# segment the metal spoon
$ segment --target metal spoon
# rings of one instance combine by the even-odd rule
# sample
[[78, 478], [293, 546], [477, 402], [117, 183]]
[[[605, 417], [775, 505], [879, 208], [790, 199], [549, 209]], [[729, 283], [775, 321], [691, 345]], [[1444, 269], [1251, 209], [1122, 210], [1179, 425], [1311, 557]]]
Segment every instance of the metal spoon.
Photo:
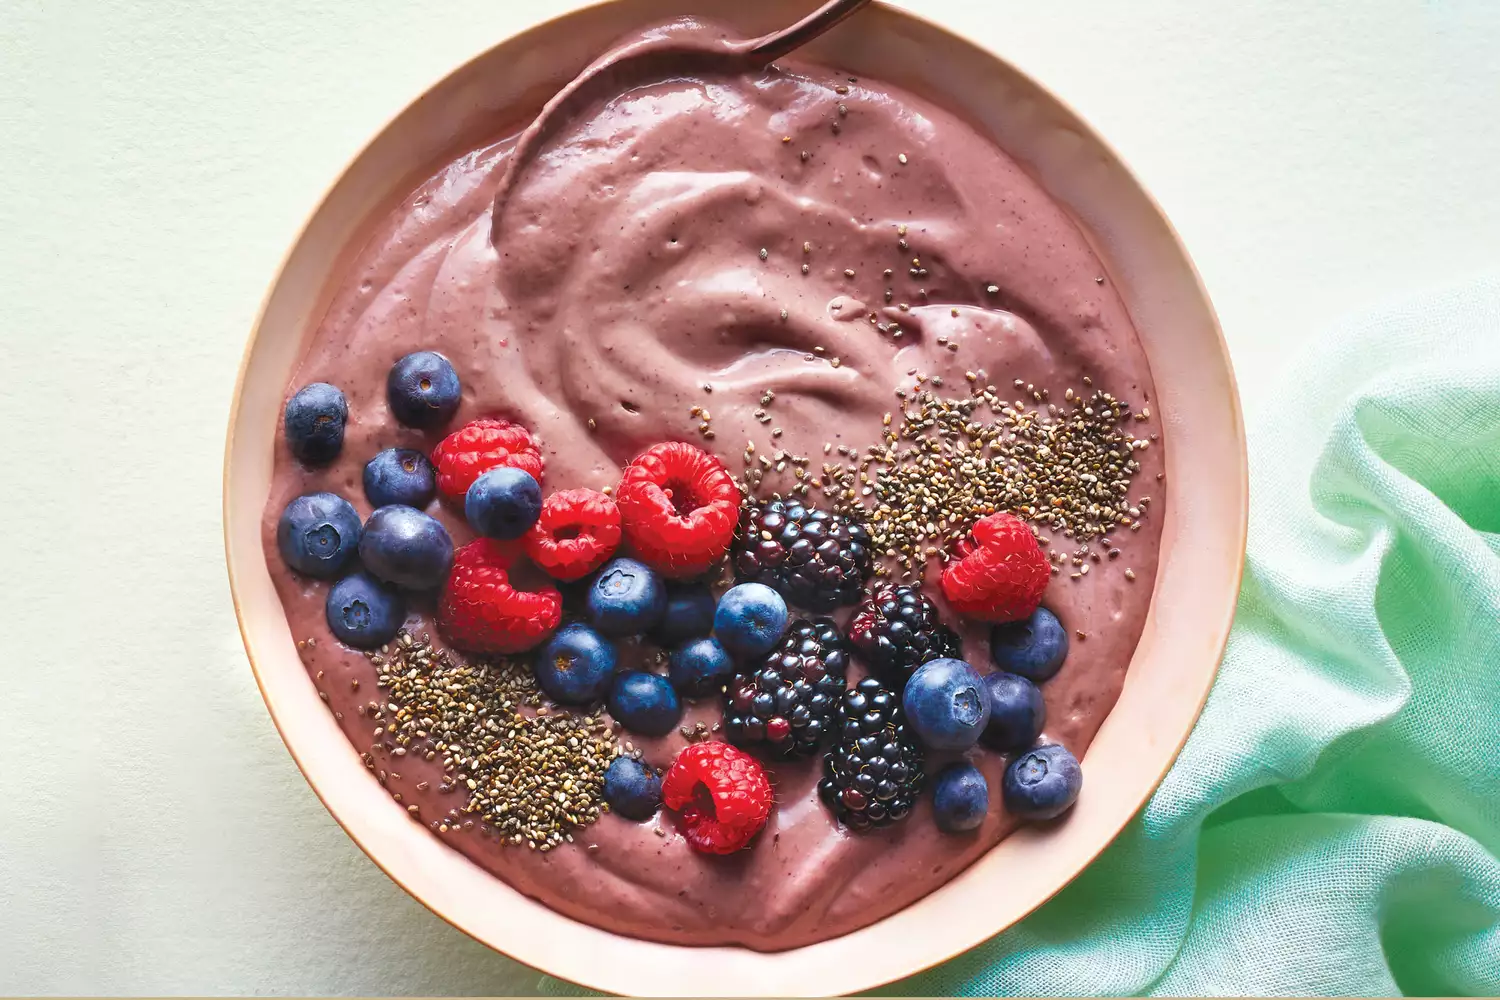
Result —
[[789, 27], [753, 39], [725, 42], [689, 44], [690, 39], [665, 37], [623, 47], [588, 67], [547, 102], [539, 114], [518, 138], [499, 181], [493, 205], [491, 240], [498, 243], [502, 215], [509, 197], [523, 171], [572, 110], [598, 96], [601, 90], [622, 90], [630, 82], [650, 79], [658, 65], [679, 72], [690, 67], [738, 71], [758, 69], [802, 46], [866, 6], [871, 0], [832, 0]]

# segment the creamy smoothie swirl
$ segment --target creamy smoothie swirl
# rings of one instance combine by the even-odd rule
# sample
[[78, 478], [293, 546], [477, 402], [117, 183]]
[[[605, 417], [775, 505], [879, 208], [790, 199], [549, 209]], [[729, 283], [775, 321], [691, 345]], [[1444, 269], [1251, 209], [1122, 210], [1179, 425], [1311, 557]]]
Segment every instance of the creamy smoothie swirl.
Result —
[[[313, 489], [335, 490], [369, 514], [360, 483], [362, 463], [387, 446], [430, 448], [438, 437], [399, 426], [385, 406], [385, 372], [407, 352], [437, 349], [453, 361], [465, 385], [457, 425], [479, 416], [502, 416], [529, 426], [546, 456], [546, 489], [613, 486], [632, 455], [662, 440], [687, 440], [716, 453], [739, 476], [745, 445], [821, 459], [830, 449], [870, 446], [916, 376], [959, 395], [986, 381], [1008, 397], [1016, 380], [1056, 394], [1091, 382], [1143, 409], [1151, 405], [1151, 374], [1127, 312], [1086, 239], [1061, 207], [1008, 156], [951, 113], [894, 87], [815, 66], [785, 63], [752, 75], [714, 75], [698, 67], [634, 86], [583, 112], [556, 134], [522, 176], [492, 237], [491, 198], [510, 140], [479, 147], [443, 167], [380, 222], [344, 277], [287, 390], [321, 379], [345, 390], [351, 415], [343, 454], [330, 468], [307, 470], [280, 447], [262, 530], [276, 583], [307, 667], [358, 751], [386, 753], [360, 706], [375, 696], [375, 668], [332, 638], [322, 616], [326, 585], [284, 570], [275, 545], [275, 521], [290, 498]], [[979, 830], [959, 838], [938, 833], [926, 799], [906, 822], [862, 836], [841, 831], [816, 798], [820, 760], [770, 766], [778, 804], [754, 847], [728, 859], [692, 853], [667, 817], [640, 825], [608, 815], [550, 854], [497, 843], [472, 826], [440, 836], [516, 888], [577, 919], [636, 937], [781, 950], [839, 935], [891, 914], [951, 879], [1014, 827], [998, 804]], [[1061, 673], [1045, 686], [1049, 737], [1081, 756], [1115, 701], [1146, 618], [1159, 547], [1159, 525], [1149, 517], [1112, 540], [1122, 572], [1059, 573], [1045, 599], [1078, 638]], [[409, 759], [399, 769], [380, 764], [389, 788], [425, 815], [441, 815], [464, 801], [460, 791], [441, 792], [437, 763]], [[1162, 468], [1160, 446], [1140, 452], [1135, 493], [1151, 493]], [[685, 739], [632, 740], [655, 765], [666, 765]], [[966, 658], [988, 670], [986, 632], [964, 628]], [[1002, 758], [975, 751], [997, 804]], [[472, 538], [459, 513], [433, 505], [459, 545]], [[692, 706], [683, 723], [719, 721], [718, 704]], [[767, 474], [762, 492], [793, 485], [792, 468]], [[409, 627], [437, 635], [428, 608], [416, 607]], [[1153, 417], [1130, 428], [1141, 437], [1160, 430]]]

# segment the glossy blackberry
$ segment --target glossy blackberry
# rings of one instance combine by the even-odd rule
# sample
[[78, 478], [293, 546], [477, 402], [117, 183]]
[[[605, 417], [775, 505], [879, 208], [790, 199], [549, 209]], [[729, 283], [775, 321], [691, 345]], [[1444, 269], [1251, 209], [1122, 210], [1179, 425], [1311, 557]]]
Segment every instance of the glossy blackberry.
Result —
[[824, 776], [818, 786], [822, 801], [843, 824], [857, 831], [902, 820], [910, 813], [920, 793], [924, 778], [921, 750], [905, 726], [899, 696], [873, 678], [867, 678], [846, 692], [839, 712], [839, 733], [835, 746], [824, 756]]
[[862, 601], [849, 624], [849, 638], [857, 653], [871, 669], [888, 684], [900, 690], [917, 667], [931, 660], [945, 657], [962, 658], [961, 642], [957, 634], [940, 620], [936, 606], [916, 586], [887, 584], [877, 588]]
[[734, 566], [739, 580], [763, 583], [778, 590], [791, 604], [817, 613], [858, 602], [860, 590], [871, 569], [870, 535], [864, 525], [841, 514], [808, 507], [796, 500], [774, 500], [748, 503], [742, 511], [734, 549]]
[[852, 652], [834, 620], [826, 617], [793, 620], [779, 645], [749, 668], [738, 670], [726, 686], [725, 733], [731, 742], [750, 749], [764, 747], [786, 758], [812, 755], [833, 725], [833, 718], [846, 687], [846, 674]]

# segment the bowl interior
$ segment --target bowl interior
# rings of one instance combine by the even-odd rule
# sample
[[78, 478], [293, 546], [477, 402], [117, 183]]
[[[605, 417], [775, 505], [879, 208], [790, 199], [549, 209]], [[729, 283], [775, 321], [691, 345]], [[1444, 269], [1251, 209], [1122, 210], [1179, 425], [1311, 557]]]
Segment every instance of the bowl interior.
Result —
[[302, 231], [273, 283], [249, 343], [231, 418], [225, 472], [225, 547], [244, 643], [274, 721], [312, 787], [346, 830], [384, 871], [445, 920], [513, 958], [562, 978], [612, 992], [660, 995], [695, 993], [705, 981], [737, 994], [828, 994], [862, 990], [920, 971], [1001, 932], [1060, 889], [1101, 851], [1148, 797], [1185, 741], [1211, 685], [1231, 620], [1242, 566], [1247, 500], [1243, 434], [1232, 373], [1215, 317], [1190, 261], [1157, 207], [1116, 157], [1069, 109], [1001, 59], [914, 17], [877, 4], [811, 46], [808, 57], [905, 86], [958, 111], [1029, 168], [1084, 227], [1132, 313], [1150, 362], [1168, 442], [1163, 548], [1152, 608], [1120, 698], [1083, 761], [1090, 788], [1065, 822], [1044, 831], [1022, 829], [938, 891], [875, 925], [827, 942], [769, 955], [735, 948], [691, 948], [642, 942], [574, 922], [521, 895], [415, 825], [370, 775], [317, 696], [299, 660], [261, 549], [259, 519], [269, 491], [277, 416], [289, 374], [326, 304], [328, 292], [369, 224], [445, 156], [530, 114], [544, 98], [626, 30], [691, 10], [752, 33], [790, 22], [806, 11], [806, 0], [765, 0], [758, 4], [624, 0], [575, 12], [502, 43], [435, 85], [387, 126], [342, 174]]

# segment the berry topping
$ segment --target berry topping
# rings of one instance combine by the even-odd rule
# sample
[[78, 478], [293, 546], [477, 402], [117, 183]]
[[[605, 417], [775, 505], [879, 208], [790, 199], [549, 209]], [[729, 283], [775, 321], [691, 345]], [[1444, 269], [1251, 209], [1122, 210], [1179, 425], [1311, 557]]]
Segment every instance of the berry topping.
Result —
[[571, 582], [586, 576], [604, 563], [618, 546], [621, 537], [620, 516], [615, 502], [607, 495], [588, 489], [574, 489], [552, 493], [542, 504], [540, 516], [524, 537], [525, 550], [532, 561], [555, 579]]
[[964, 750], [974, 745], [988, 724], [991, 711], [989, 690], [983, 679], [964, 661], [951, 657], [931, 661], [918, 668], [909, 679], [903, 695], [903, 709], [914, 733], [926, 747], [937, 750]]
[[682, 713], [681, 704], [671, 683], [665, 677], [641, 671], [616, 675], [609, 692], [607, 705], [611, 716], [629, 731], [648, 736], [664, 736], [677, 725]]
[[409, 427], [428, 429], [443, 425], [452, 417], [460, 402], [461, 388], [459, 377], [448, 359], [435, 352], [425, 351], [406, 355], [393, 366], [387, 380], [388, 405], [398, 421]]
[[661, 644], [670, 646], [686, 640], [707, 636], [713, 630], [717, 603], [713, 593], [707, 585], [701, 582], [686, 582], [668, 581], [666, 610], [654, 636]]
[[1050, 565], [1030, 529], [1024, 522], [1010, 514], [997, 513], [975, 522], [970, 534], [957, 544], [941, 578], [943, 592], [953, 609], [962, 615], [986, 621], [1005, 622], [1027, 618], [1036, 610], [1051, 575]]
[[991, 707], [990, 719], [981, 737], [984, 745], [1003, 753], [1019, 752], [1031, 746], [1040, 734], [1045, 724], [1046, 708], [1041, 692], [1032, 682], [1018, 675], [998, 671], [985, 676], [984, 681], [990, 695]]
[[438, 622], [442, 631], [457, 648], [473, 653], [511, 654], [532, 649], [556, 629], [561, 618], [561, 595], [551, 586], [534, 592], [517, 590], [510, 584], [508, 571], [516, 548], [491, 539], [479, 539], [456, 550], [452, 571], [440, 600]]
[[376, 508], [394, 504], [400, 504], [421, 509], [429, 505], [436, 495], [435, 473], [427, 457], [417, 450], [392, 448], [380, 452], [364, 466], [363, 483], [367, 501]]
[[763, 584], [749, 583], [735, 586], [725, 593], [718, 605], [714, 617], [714, 633], [727, 650], [742, 658], [761, 656], [776, 647], [787, 627], [788, 611], [786, 603], [778, 592]]
[[358, 551], [362, 530], [358, 514], [349, 502], [334, 494], [324, 492], [300, 496], [291, 501], [284, 510], [278, 522], [277, 541], [283, 560], [295, 571], [321, 579], [330, 579], [337, 576], [347, 567]]
[[1047, 744], [1013, 758], [1007, 767], [1002, 784], [1002, 797], [1006, 809], [1019, 818], [1033, 820], [1047, 820], [1062, 814], [1074, 804], [1082, 787], [1083, 775], [1076, 758], [1061, 744]]
[[962, 650], [959, 636], [939, 619], [936, 606], [916, 586], [887, 584], [878, 587], [861, 602], [849, 625], [849, 638], [857, 653], [874, 672], [895, 689], [900, 690], [917, 667], [931, 660], [946, 657], [961, 658]]
[[753, 757], [724, 742], [704, 742], [688, 746], [681, 751], [662, 779], [662, 798], [667, 808], [680, 812], [685, 839], [699, 852], [726, 855], [744, 848], [765, 825], [773, 802], [773, 790], [761, 766]]
[[616, 558], [607, 563], [591, 583], [586, 599], [588, 620], [601, 632], [610, 636], [641, 635], [651, 630], [659, 624], [666, 607], [665, 589], [661, 580], [648, 566], [630, 558]]
[[338, 456], [342, 448], [348, 413], [347, 400], [339, 389], [327, 383], [317, 382], [300, 389], [287, 403], [284, 412], [284, 431], [289, 448], [296, 458], [308, 465], [326, 464]]
[[523, 536], [539, 518], [542, 502], [540, 486], [528, 472], [503, 465], [482, 473], [467, 490], [464, 507], [466, 519], [475, 532], [483, 536], [505, 540], [517, 539]]
[[741, 493], [720, 460], [690, 445], [676, 442], [656, 445], [639, 455], [625, 469], [616, 495], [625, 535], [642, 560], [665, 575], [678, 578], [701, 574], [717, 562], [727, 550], [733, 537]]
[[824, 803], [843, 824], [857, 831], [901, 820], [909, 814], [921, 789], [924, 777], [922, 751], [907, 731], [899, 697], [874, 678], [867, 678], [845, 693], [839, 712], [839, 733], [835, 746], [824, 756], [824, 776], [817, 788]]
[[366, 522], [359, 547], [361, 561], [370, 572], [389, 583], [415, 590], [433, 589], [443, 584], [452, 565], [454, 548], [448, 532], [434, 517], [409, 506], [392, 505], [378, 508]]
[[713, 638], [703, 638], [690, 641], [672, 652], [669, 661], [669, 675], [672, 683], [686, 698], [701, 698], [719, 692], [733, 673], [733, 662], [719, 641]]
[[431, 461], [436, 469], [438, 489], [446, 499], [455, 504], [463, 503], [469, 488], [484, 472], [500, 467], [517, 468], [530, 474], [538, 483], [542, 482], [544, 459], [527, 429], [503, 420], [481, 419], [472, 422], [448, 436], [433, 449]]
[[602, 699], [609, 690], [615, 674], [617, 655], [612, 643], [586, 624], [575, 622], [562, 627], [536, 653], [533, 664], [533, 671], [539, 687], [558, 704], [585, 704]]
[[990, 644], [992, 661], [1001, 670], [1016, 674], [1038, 683], [1046, 681], [1056, 674], [1067, 656], [1069, 645], [1069, 638], [1066, 630], [1054, 614], [1046, 608], [1038, 607], [1029, 617], [1022, 620], [995, 625], [991, 631]]
[[739, 580], [758, 582], [775, 588], [793, 605], [819, 613], [858, 602], [860, 589], [871, 570], [870, 536], [864, 525], [839, 514], [807, 507], [795, 500], [774, 500], [747, 505], [741, 516], [736, 537], [734, 568]]
[[661, 802], [661, 780], [648, 765], [632, 757], [621, 756], [614, 759], [605, 771], [603, 782], [603, 796], [611, 811], [630, 820], [643, 821], [655, 814]]
[[960, 833], [977, 829], [983, 822], [989, 808], [989, 790], [984, 775], [973, 765], [965, 761], [949, 763], [935, 777], [933, 784], [933, 808], [936, 825], [945, 833]]
[[357, 572], [340, 580], [330, 588], [325, 604], [326, 619], [333, 634], [339, 641], [356, 648], [369, 649], [381, 646], [394, 637], [404, 622], [406, 611], [401, 595], [393, 588], [364, 572]]
[[794, 621], [781, 643], [757, 664], [736, 672], [726, 690], [724, 729], [728, 739], [741, 746], [764, 745], [782, 756], [794, 757], [812, 754], [832, 725], [832, 717], [844, 692], [851, 650], [832, 618]]

